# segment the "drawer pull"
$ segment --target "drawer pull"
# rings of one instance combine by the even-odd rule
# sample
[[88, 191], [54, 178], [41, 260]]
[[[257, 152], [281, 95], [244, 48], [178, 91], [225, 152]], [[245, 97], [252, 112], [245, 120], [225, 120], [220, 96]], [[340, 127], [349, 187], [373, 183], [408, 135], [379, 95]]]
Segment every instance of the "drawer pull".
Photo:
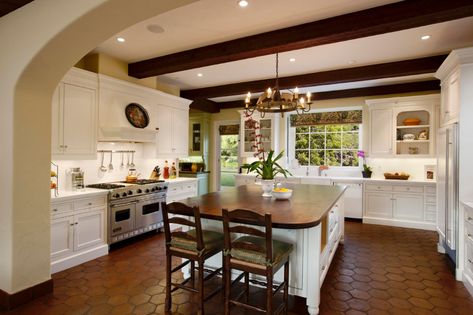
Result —
[[71, 223], [70, 226], [73, 226], [74, 224], [75, 223]]
[[59, 210], [57, 209], [53, 209], [53, 212], [57, 212]]
[[320, 269], [323, 271], [325, 270], [326, 266], [324, 266]]
[[468, 217], [467, 219], [468, 221], [472, 221], [473, 219], [472, 217]]
[[93, 204], [90, 202], [87, 204], [90, 206]]
[[330, 213], [333, 214], [334, 214], [334, 210], [331, 210]]
[[468, 262], [471, 264], [473, 264], [473, 261], [470, 259], [468, 259]]

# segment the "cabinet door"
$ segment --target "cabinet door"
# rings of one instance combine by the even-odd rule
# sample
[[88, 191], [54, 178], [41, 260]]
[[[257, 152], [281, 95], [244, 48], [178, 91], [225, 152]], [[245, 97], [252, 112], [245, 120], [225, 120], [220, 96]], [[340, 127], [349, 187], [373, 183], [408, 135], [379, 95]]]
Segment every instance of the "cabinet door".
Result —
[[158, 106], [156, 110], [156, 124], [155, 128], [159, 128], [157, 135], [157, 140], [156, 150], [158, 155], [160, 154], [167, 155], [172, 154], [172, 135], [173, 131], [172, 128], [172, 109], [168, 107], [164, 106]]
[[444, 104], [443, 103], [442, 123], [447, 124], [455, 122], [458, 120], [459, 103], [460, 91], [459, 74], [458, 70], [449, 77], [445, 83], [446, 84], [445, 88], [446, 92], [443, 100]]
[[65, 154], [78, 155], [83, 155], [88, 154], [96, 157], [96, 117], [97, 105], [96, 90], [66, 83], [64, 85], [64, 101], [63, 105], [64, 111], [64, 150]]
[[74, 223], [73, 216], [60, 218], [51, 220], [51, 260], [53, 261], [60, 257], [69, 255], [73, 250], [73, 227]]
[[371, 155], [392, 155], [393, 128], [393, 118], [391, 109], [371, 109], [370, 122], [371, 127], [370, 132], [370, 151]]
[[74, 216], [74, 251], [82, 250], [96, 245], [105, 243], [104, 238], [105, 235], [104, 230], [104, 217], [105, 209], [101, 209], [79, 214]]
[[62, 91], [64, 84], [60, 83], [54, 92], [52, 99], [52, 154], [55, 155], [63, 154], [63, 121], [64, 123], [63, 116], [63, 109], [61, 106], [61, 99]]
[[202, 150], [203, 142], [203, 127], [200, 121], [194, 120], [190, 120], [189, 123], [189, 155], [197, 156], [201, 156], [203, 154]]
[[203, 195], [208, 193], [208, 189], [209, 179], [208, 175], [203, 175], [205, 176], [199, 176], [198, 179], [198, 195]]
[[392, 218], [393, 212], [393, 200], [392, 194], [388, 193], [368, 193], [364, 196], [366, 197], [365, 210], [365, 215], [369, 217], [388, 218]]
[[172, 153], [179, 156], [188, 156], [188, 139], [189, 117], [189, 112], [185, 110], [177, 110], [177, 109], [173, 111], [172, 124], [173, 124], [172, 131]]
[[394, 201], [393, 214], [393, 218], [402, 220], [417, 221], [423, 221], [424, 219], [423, 211], [424, 207], [424, 203], [423, 196], [415, 195], [394, 194], [393, 197]]

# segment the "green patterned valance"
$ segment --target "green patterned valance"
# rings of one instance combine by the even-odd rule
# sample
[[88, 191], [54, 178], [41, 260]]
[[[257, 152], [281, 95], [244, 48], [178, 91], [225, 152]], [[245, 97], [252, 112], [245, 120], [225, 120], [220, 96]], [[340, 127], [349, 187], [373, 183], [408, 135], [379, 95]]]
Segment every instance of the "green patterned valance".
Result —
[[315, 125], [342, 124], [362, 124], [362, 110], [353, 110], [351, 111], [323, 112], [317, 113], [312, 113], [297, 115], [290, 115], [290, 126], [293, 127]]

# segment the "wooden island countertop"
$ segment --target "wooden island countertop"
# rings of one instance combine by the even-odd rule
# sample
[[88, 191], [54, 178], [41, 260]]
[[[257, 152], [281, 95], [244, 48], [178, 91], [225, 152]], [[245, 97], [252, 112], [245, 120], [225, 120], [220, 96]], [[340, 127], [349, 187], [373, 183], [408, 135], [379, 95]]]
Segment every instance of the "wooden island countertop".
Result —
[[199, 206], [201, 217], [209, 219], [222, 220], [222, 208], [232, 210], [237, 208], [253, 210], [262, 213], [271, 213], [274, 228], [297, 229], [309, 228], [319, 225], [321, 220], [335, 204], [343, 194], [346, 189], [346, 186], [308, 185], [298, 184], [289, 188], [293, 189], [293, 196], [288, 200], [277, 200], [274, 198], [262, 197], [262, 191], [260, 185], [251, 184], [234, 188], [229, 188], [224, 190], [186, 199], [181, 201], [190, 206]]

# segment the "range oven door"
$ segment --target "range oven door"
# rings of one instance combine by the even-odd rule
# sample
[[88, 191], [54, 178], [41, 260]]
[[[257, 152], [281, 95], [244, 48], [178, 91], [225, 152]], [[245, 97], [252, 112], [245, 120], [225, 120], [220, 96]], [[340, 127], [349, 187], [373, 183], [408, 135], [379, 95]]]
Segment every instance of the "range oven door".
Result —
[[165, 201], [165, 198], [159, 194], [154, 195], [156, 196], [151, 196], [148, 198], [139, 200], [136, 205], [136, 209], [135, 228], [137, 229], [147, 227], [154, 224], [159, 224], [163, 222], [163, 217], [161, 203]]
[[124, 203], [116, 204], [110, 204], [110, 228], [109, 235], [114, 236], [128, 232], [134, 231], [135, 225], [135, 221], [136, 201]]

